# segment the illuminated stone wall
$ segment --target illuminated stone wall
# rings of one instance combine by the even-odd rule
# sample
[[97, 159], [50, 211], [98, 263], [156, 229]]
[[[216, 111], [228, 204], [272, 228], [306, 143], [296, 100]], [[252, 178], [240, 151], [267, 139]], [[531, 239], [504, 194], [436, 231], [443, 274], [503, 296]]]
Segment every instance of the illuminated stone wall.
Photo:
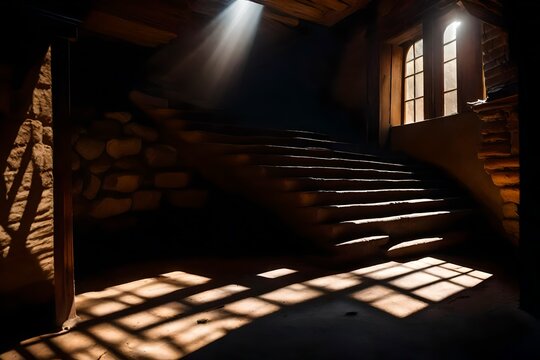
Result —
[[176, 149], [160, 142], [160, 135], [152, 125], [139, 123], [129, 112], [109, 112], [81, 127], [75, 130], [72, 141], [73, 145], [72, 161], [73, 179], [74, 210], [75, 218], [96, 221], [130, 213], [138, 213], [146, 211], [154, 211], [166, 206], [182, 208], [199, 208], [204, 206], [207, 196], [207, 192], [186, 168], [182, 166], [178, 158]]
[[54, 274], [53, 247], [53, 187], [52, 164], [52, 103], [50, 50], [40, 68], [38, 81], [33, 93], [33, 99], [25, 119], [20, 125], [15, 119], [8, 118], [6, 124], [13, 130], [11, 138], [9, 130], [2, 134], [2, 141], [9, 141], [12, 145], [8, 151], [2, 152], [0, 161], [2, 176], [0, 184], [0, 305], [8, 314], [10, 308], [29, 303], [46, 303], [53, 299], [53, 278]]
[[520, 193], [519, 152], [519, 125], [518, 102], [517, 96], [511, 96], [476, 106], [474, 110], [482, 121], [481, 133], [482, 137], [481, 147], [478, 156], [484, 163], [484, 169], [490, 176], [493, 182], [499, 189], [501, 198], [503, 202], [502, 208], [503, 214], [502, 224], [506, 233], [516, 246], [519, 242], [519, 215]]

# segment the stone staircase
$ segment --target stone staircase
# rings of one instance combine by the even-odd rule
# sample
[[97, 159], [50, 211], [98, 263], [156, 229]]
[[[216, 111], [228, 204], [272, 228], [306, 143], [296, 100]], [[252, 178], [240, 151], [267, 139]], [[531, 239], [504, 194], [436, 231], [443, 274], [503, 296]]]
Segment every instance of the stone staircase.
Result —
[[179, 115], [162, 110], [144, 109], [159, 125], [166, 142], [175, 147], [184, 164], [220, 189], [272, 212], [298, 236], [337, 258], [376, 256], [400, 256], [439, 249], [465, 240], [468, 235], [468, 227], [474, 220], [473, 204], [459, 187], [437, 170], [403, 157], [389, 154], [367, 152], [358, 145], [334, 141], [324, 134], [294, 130], [254, 129], [231, 125], [178, 119]]

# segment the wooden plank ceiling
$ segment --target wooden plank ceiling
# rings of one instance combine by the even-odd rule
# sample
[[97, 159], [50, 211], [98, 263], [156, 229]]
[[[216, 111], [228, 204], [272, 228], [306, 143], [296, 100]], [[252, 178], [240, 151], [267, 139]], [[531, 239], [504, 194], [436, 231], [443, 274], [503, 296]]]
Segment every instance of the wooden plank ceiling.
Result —
[[[92, 9], [83, 23], [83, 27], [91, 31], [144, 46], [157, 46], [165, 44], [180, 35], [188, 33], [193, 29], [199, 27], [230, 5], [235, 0], [93, 0]], [[253, 0], [264, 5], [263, 20], [277, 22], [290, 26], [297, 26], [301, 20], [327, 26], [331, 26], [358, 10], [365, 8], [371, 0]]]

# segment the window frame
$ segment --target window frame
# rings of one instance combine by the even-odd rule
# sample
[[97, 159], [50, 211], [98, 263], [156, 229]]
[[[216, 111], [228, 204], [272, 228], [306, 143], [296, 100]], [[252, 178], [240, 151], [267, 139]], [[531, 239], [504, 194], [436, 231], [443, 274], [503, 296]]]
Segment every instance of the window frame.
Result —
[[[407, 124], [419, 122], [425, 120], [425, 100], [426, 96], [425, 89], [425, 66], [424, 62], [425, 58], [424, 43], [423, 37], [416, 37], [416, 38], [401, 45], [403, 49], [403, 56], [402, 89], [402, 112], [401, 114], [402, 124]], [[413, 97], [407, 101], [406, 97], [406, 79], [413, 77]], [[413, 120], [409, 122], [406, 122], [406, 108], [407, 102], [411, 102], [412, 100], [414, 108], [413, 111]], [[422, 95], [417, 97], [416, 95], [417, 87], [417, 78], [420, 73], [422, 77]], [[421, 98], [422, 103], [422, 119], [417, 120], [417, 104]], [[416, 57], [416, 44], [420, 41], [422, 41], [422, 55]], [[422, 59], [422, 70], [418, 72], [416, 70], [416, 60], [421, 57]], [[413, 70], [412, 75], [407, 75], [407, 65], [409, 62], [413, 62]], [[409, 49], [413, 49], [413, 57], [411, 61], [407, 61], [407, 56]]]
[[[405, 78], [406, 52], [409, 46], [419, 39], [423, 38], [424, 74], [424, 117], [423, 121], [446, 116], [452, 116], [456, 114], [444, 115], [444, 48], [443, 39], [444, 31], [448, 25], [457, 20], [461, 22], [456, 38], [457, 86], [457, 115], [466, 112], [471, 111], [466, 102], [484, 98], [485, 90], [483, 75], [481, 43], [481, 22], [460, 8], [454, 8], [436, 16], [431, 14], [397, 35], [390, 37], [382, 43], [380, 63], [379, 114], [381, 134], [383, 140], [384, 133], [389, 127], [405, 125]], [[388, 85], [387, 76], [391, 79]], [[412, 124], [421, 121], [415, 121], [407, 124]]]

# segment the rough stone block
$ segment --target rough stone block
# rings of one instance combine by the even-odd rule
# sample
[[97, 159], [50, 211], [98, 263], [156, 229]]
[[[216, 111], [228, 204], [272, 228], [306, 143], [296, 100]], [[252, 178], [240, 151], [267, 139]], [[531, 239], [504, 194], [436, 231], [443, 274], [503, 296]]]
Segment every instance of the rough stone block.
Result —
[[112, 139], [107, 142], [106, 148], [107, 152], [112, 158], [117, 159], [122, 157], [134, 155], [138, 154], [141, 150], [142, 143], [140, 138], [128, 138], [126, 139]]
[[39, 144], [34, 144], [32, 147], [32, 160], [36, 169], [41, 172], [50, 171], [53, 167], [53, 157], [52, 148], [49, 146], [41, 143]]
[[132, 157], [127, 157], [116, 160], [113, 165], [116, 168], [124, 170], [144, 170], [145, 166], [143, 162], [136, 156], [130, 156]]
[[153, 142], [157, 140], [159, 135], [157, 131], [150, 127], [135, 123], [129, 123], [124, 126], [124, 131], [126, 134], [138, 137], [147, 142]]
[[127, 123], [132, 120], [132, 116], [133, 115], [128, 112], [105, 112], [104, 117], [108, 119], [113, 119], [123, 124]]
[[50, 89], [43, 89], [35, 88], [33, 95], [33, 99], [30, 110], [30, 113], [38, 119], [42, 120], [46, 125], [50, 124], [52, 120], [52, 93]]
[[506, 187], [500, 189], [500, 193], [502, 198], [504, 202], [512, 202], [518, 204], [520, 203], [520, 189], [517, 187]]
[[102, 156], [95, 160], [90, 163], [89, 168], [90, 172], [95, 174], [99, 174], [103, 173], [109, 169], [110, 169], [112, 165], [112, 161], [106, 154], [102, 154]]
[[32, 142], [36, 144], [42, 143], [43, 141], [43, 126], [41, 121], [37, 120], [33, 120], [29, 123], [31, 123], [32, 135]]
[[176, 191], [168, 191], [166, 195], [167, 201], [172, 205], [176, 207], [187, 208], [202, 208], [206, 202], [209, 193], [205, 190], [201, 190], [191, 189], [190, 190]]
[[75, 149], [79, 155], [81, 155], [84, 159], [89, 160], [93, 160], [98, 158], [103, 153], [105, 146], [105, 142], [90, 137], [84, 136], [85, 137], [80, 137], [77, 141], [75, 145]]
[[138, 189], [141, 183], [141, 176], [136, 174], [111, 174], [106, 177], [103, 183], [103, 189], [106, 190], [115, 191], [124, 193], [128, 193], [133, 192]]
[[148, 190], [149, 191], [138, 191], [133, 194], [132, 199], [132, 210], [140, 211], [143, 210], [154, 210], [159, 208], [162, 195], [161, 192]]
[[108, 197], [98, 200], [92, 204], [89, 215], [94, 218], [106, 218], [122, 214], [128, 212], [131, 208], [132, 201], [131, 198], [112, 198]]
[[484, 160], [484, 168], [487, 170], [493, 170], [514, 169], [519, 169], [519, 157], [505, 157], [503, 158], [491, 158]]
[[47, 145], [52, 146], [53, 144], [53, 134], [52, 127], [48, 126], [44, 126], [46, 127], [43, 127], [43, 143]]
[[154, 185], [158, 188], [182, 188], [187, 186], [189, 182], [190, 177], [188, 173], [182, 172], [167, 172], [163, 173], [155, 174], [154, 181]]
[[18, 130], [18, 132], [14, 142], [14, 146], [22, 146], [27, 144], [31, 142], [32, 136], [32, 126], [31, 124], [32, 120], [28, 119], [21, 124], [21, 125]]
[[147, 148], [144, 152], [144, 156], [146, 161], [149, 166], [157, 168], [162, 167], [168, 167], [172, 166], [176, 163], [177, 157], [177, 153], [176, 149], [170, 146], [164, 145], [157, 145]]
[[478, 154], [478, 159], [482, 159], [494, 156], [507, 156], [511, 155], [511, 146], [509, 142], [502, 142], [500, 143], [494, 143], [482, 144]]
[[112, 119], [105, 119], [103, 120], [97, 120], [93, 121], [90, 125], [89, 132], [93, 136], [100, 139], [109, 139], [117, 137], [122, 134], [122, 126], [119, 122]]
[[511, 219], [518, 219], [519, 217], [519, 212], [518, 205], [514, 203], [505, 203], [503, 206], [503, 214], [504, 218]]
[[500, 172], [495, 172], [491, 174], [492, 179], [495, 185], [499, 186], [518, 185], [520, 181], [519, 172], [517, 171], [498, 171]]
[[90, 175], [87, 182], [86, 186], [82, 194], [85, 198], [89, 200], [93, 200], [97, 195], [100, 189], [101, 185], [101, 179], [94, 175]]
[[26, 151], [26, 147], [20, 146], [16, 147], [13, 147], [11, 150], [9, 155], [7, 159], [7, 167], [6, 171], [18, 171], [21, 165], [22, 160], [24, 155]]

